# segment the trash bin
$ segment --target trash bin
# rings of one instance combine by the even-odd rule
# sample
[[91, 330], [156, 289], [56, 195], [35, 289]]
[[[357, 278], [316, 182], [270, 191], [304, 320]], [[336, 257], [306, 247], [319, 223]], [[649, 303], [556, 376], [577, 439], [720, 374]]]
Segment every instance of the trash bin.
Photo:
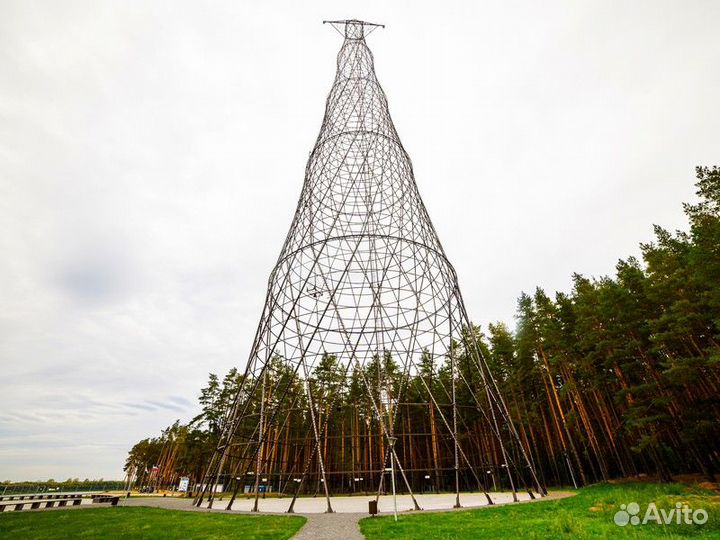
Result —
[[378, 512], [378, 505], [377, 500], [370, 500], [369, 502], [368, 500], [369, 513], [370, 515], [375, 516]]

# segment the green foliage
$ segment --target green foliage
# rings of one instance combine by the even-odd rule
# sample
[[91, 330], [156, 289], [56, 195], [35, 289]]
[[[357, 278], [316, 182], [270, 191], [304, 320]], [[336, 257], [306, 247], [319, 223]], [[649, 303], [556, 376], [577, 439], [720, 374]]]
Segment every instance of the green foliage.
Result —
[[256, 516], [190, 512], [138, 507], [119, 507], [61, 511], [4, 513], [0, 517], [0, 539], [25, 540], [74, 540], [78, 539], [109, 540], [197, 539], [230, 540], [246, 539], [250, 540], [271, 539], [283, 540], [292, 537], [302, 526], [307, 519], [297, 516]]
[[[124, 469], [138, 487], [150, 486], [158, 488], [176, 484], [181, 476], [189, 476], [193, 482], [199, 481], [206, 462], [216, 446], [219, 435], [228, 412], [239, 388], [242, 377], [234, 367], [226, 374], [221, 384], [216, 374], [210, 373], [207, 386], [202, 388], [198, 400], [202, 412], [185, 425], [178, 420], [163, 431], [159, 437], [143, 439], [134, 445], [129, 452]], [[155, 466], [161, 470], [154, 472]]]
[[[198, 482], [236, 400], [246, 413], [236, 432], [238, 448], [256, 440], [260, 402], [271, 402], [288, 413], [272, 420], [275, 438], [283, 437], [293, 452], [272, 454], [268, 470], [301, 469], [312, 451], [308, 399], [312, 399], [327, 470], [351, 471], [331, 479], [342, 489], [353, 483], [352, 471], [383, 468], [384, 441], [378, 413], [401, 434], [397, 447], [414, 471], [433, 472], [433, 489], [449, 489], [451, 479], [440, 471], [453, 467], [451, 436], [446, 419], [451, 413], [452, 357], [461, 383], [456, 385], [458, 428], [462, 444], [488, 477], [484, 479], [496, 489], [507, 457], [498, 449], [493, 423], [507, 441], [511, 436], [497, 406], [491, 406], [483, 390], [488, 371], [493, 374], [527, 453], [545, 484], [584, 484], [615, 477], [651, 473], [668, 482], [674, 473], [701, 472], [710, 480], [720, 468], [720, 169], [697, 168], [698, 203], [684, 205], [690, 231], [672, 233], [656, 225], [654, 242], [641, 245], [642, 259], [630, 257], [617, 263], [615, 275], [592, 279], [575, 273], [572, 291], [551, 295], [540, 288], [519, 298], [515, 333], [501, 323], [489, 325], [487, 335], [477, 326], [466, 327], [448, 351], [421, 351], [408, 373], [388, 351], [355, 364], [327, 353], [312, 360], [315, 369], [308, 373], [279, 355], [272, 358], [261, 375], [240, 375], [234, 368], [221, 380], [213, 373], [199, 395], [200, 414], [185, 426], [177, 422], [158, 437], [137, 442], [128, 456], [126, 469], [139, 485], [170, 486], [183, 474]], [[524, 463], [520, 448], [513, 443], [508, 456], [514, 463]], [[394, 404], [403, 387], [406, 407]], [[477, 489], [477, 482], [470, 479], [462, 488]]]
[[[632, 538], [643, 539], [666, 538], [720, 538], [720, 503], [716, 494], [693, 486], [674, 484], [621, 483], [596, 485], [580, 489], [575, 496], [556, 500], [538, 501], [530, 504], [510, 505], [444, 513], [403, 513], [395, 523], [391, 515], [360, 520], [360, 530], [369, 540], [414, 539], [432, 540], [439, 539], [511, 539], [522, 538], [545, 539], [571, 539]], [[653, 524], [619, 527], [612, 520], [622, 504], [637, 502], [643, 511], [650, 502], [655, 502], [658, 508], [671, 509], [679, 502], [688, 504], [693, 509], [703, 508], [709, 513], [709, 521], [703, 525]]]
[[[656, 242], [641, 245], [642, 262], [632, 257], [618, 262], [615, 276], [593, 279], [575, 274], [573, 291], [550, 298], [539, 288], [534, 295], [522, 294], [518, 304], [518, 323], [514, 342], [500, 329], [490, 326], [494, 362], [514, 367], [502, 383], [504, 394], [515, 396], [511, 408], [517, 421], [526, 424], [535, 437], [544, 441], [537, 450], [539, 467], [556, 480], [569, 481], [568, 467], [588, 481], [644, 471], [654, 472], [667, 481], [672, 472], [701, 471], [710, 478], [720, 466], [717, 455], [720, 432], [720, 373], [718, 369], [720, 316], [720, 172], [717, 168], [697, 168], [699, 203], [685, 205], [691, 231], [671, 233], [656, 225]], [[522, 408], [517, 402], [523, 393], [529, 398]]]

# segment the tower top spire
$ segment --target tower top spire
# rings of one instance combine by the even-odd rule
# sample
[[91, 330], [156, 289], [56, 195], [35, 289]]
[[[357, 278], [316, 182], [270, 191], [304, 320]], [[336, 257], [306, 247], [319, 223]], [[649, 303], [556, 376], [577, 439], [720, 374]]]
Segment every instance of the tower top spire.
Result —
[[330, 24], [342, 35], [347, 39], [356, 40], [361, 40], [377, 28], [386, 28], [383, 24], [372, 23], [355, 19], [350, 19], [346, 20], [327, 20], [323, 21], [323, 24]]

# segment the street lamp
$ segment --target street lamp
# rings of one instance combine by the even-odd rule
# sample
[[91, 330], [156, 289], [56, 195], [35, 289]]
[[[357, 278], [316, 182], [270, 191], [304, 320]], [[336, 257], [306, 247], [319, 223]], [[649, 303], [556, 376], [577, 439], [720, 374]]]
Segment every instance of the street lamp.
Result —
[[398, 518], [397, 511], [397, 507], [396, 488], [395, 484], [394, 461], [394, 446], [397, 440], [397, 438], [393, 436], [388, 436], [388, 443], [390, 447], [391, 473], [391, 478], [393, 495], [394, 515], [394, 519], [397, 523]]
[[495, 478], [495, 476], [492, 471], [493, 470], [487, 470], [487, 474], [490, 475], [493, 483], [493, 490], [496, 491], [497, 491], [497, 486]]

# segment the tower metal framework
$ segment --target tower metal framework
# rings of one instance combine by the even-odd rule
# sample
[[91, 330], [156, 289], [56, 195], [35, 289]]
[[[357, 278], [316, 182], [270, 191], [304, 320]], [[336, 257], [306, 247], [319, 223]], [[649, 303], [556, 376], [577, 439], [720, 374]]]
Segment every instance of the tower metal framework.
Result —
[[240, 490], [255, 497], [254, 509], [259, 510], [259, 494], [270, 489], [292, 496], [287, 510], [292, 513], [296, 497], [304, 493], [322, 494], [332, 512], [332, 493], [383, 492], [387, 487], [386, 471], [392, 464], [398, 475], [398, 488], [410, 494], [419, 509], [414, 493], [428, 489], [454, 491], [458, 507], [462, 490], [481, 490], [492, 505], [491, 487], [501, 481], [515, 493], [523, 486], [531, 496], [546, 493], [534, 470], [530, 443], [520, 437], [478, 342], [475, 328], [470, 324], [454, 269], [448, 260], [416, 186], [411, 162], [391, 120], [386, 96], [377, 79], [366, 36], [381, 25], [355, 20], [329, 21], [344, 37], [320, 133], [307, 163], [303, 187], [292, 224], [269, 280], [265, 303], [246, 367], [195, 503], [212, 505], [217, 483], [234, 492], [226, 508], [230, 508]]

